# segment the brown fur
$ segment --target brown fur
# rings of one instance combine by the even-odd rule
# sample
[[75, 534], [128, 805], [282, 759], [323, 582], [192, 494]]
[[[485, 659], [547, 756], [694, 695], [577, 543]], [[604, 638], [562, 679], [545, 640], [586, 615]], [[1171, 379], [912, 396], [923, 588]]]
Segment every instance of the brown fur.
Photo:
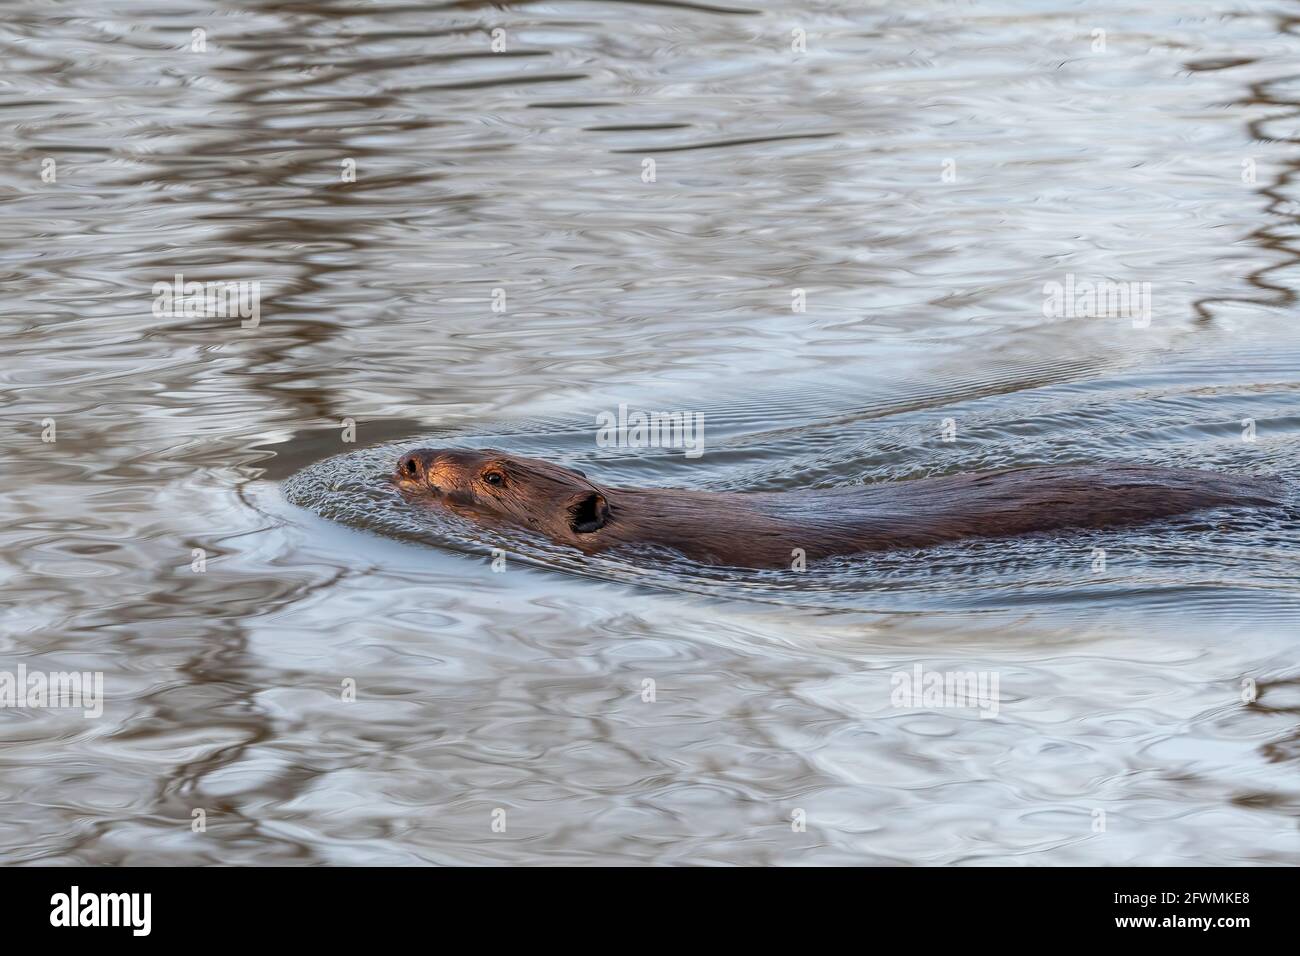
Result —
[[1277, 481], [1191, 470], [1125, 464], [1041, 466], [839, 488], [747, 493], [602, 487], [570, 469], [493, 450], [414, 450], [401, 457], [394, 476], [398, 488], [416, 500], [431, 500], [475, 521], [529, 529], [590, 554], [629, 544], [669, 547], [701, 563], [746, 567], [790, 567], [794, 549], [803, 549], [808, 560], [861, 552], [923, 547], [966, 538], [1011, 536], [1058, 529], [1124, 526], [1218, 506], [1266, 506], [1279, 504], [1280, 488]]

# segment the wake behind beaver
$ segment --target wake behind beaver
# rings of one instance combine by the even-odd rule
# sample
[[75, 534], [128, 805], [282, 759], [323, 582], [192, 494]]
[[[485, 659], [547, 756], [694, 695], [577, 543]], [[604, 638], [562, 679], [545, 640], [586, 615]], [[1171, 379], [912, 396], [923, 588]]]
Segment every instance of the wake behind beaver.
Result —
[[1123, 464], [1036, 466], [850, 487], [743, 493], [667, 488], [610, 488], [591, 481], [581, 471], [492, 449], [419, 449], [403, 454], [394, 472], [394, 484], [413, 503], [441, 507], [481, 525], [526, 529], [588, 554], [646, 545], [668, 548], [702, 564], [755, 568], [788, 567], [798, 555], [810, 560], [877, 551], [920, 548], [971, 538], [1009, 537], [1065, 529], [1097, 529], [1130, 526], [1207, 509], [1280, 507], [1284, 488], [1278, 479], [1227, 475], [1202, 470]]

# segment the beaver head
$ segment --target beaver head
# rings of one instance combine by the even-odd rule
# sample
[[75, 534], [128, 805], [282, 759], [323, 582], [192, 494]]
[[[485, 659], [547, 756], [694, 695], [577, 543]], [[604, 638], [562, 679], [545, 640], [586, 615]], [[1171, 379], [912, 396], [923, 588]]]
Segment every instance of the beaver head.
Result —
[[603, 491], [587, 480], [582, 472], [557, 466], [544, 461], [510, 455], [493, 449], [471, 450], [419, 448], [406, 453], [398, 460], [393, 482], [404, 493], [432, 498], [455, 512], [498, 518], [506, 523], [526, 527], [557, 540], [578, 544], [583, 536], [599, 530], [609, 521], [610, 509]]

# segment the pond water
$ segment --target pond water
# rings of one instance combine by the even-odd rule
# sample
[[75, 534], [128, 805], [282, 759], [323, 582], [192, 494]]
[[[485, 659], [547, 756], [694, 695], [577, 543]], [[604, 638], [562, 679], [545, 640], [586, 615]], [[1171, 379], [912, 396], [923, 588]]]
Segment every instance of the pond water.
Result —
[[[1294, 4], [1143, 2], [819, 3], [195, 4], [142, 7], [89, 0], [71, 17], [33, 0], [16, 0], [0, 25], [3, 366], [0, 671], [102, 673], [103, 715], [52, 706], [0, 708], [0, 860], [10, 863], [239, 864], [1215, 864], [1300, 862], [1300, 590], [1298, 514], [1199, 515], [1127, 531], [1064, 533], [833, 561], [798, 572], [748, 572], [579, 554], [457, 526], [402, 503], [385, 480], [400, 452], [418, 444], [489, 446], [578, 466], [603, 483], [747, 490], [846, 485], [1023, 464], [1120, 460], [1285, 476], [1300, 486], [1300, 334], [1296, 330], [1300, 81]], [[705, 453], [599, 444], [596, 418], [621, 407], [702, 415]], [[183, 281], [256, 284], [257, 317], [160, 308], [157, 288]], [[1053, 297], [1053, 285], [1121, 290], [1103, 301]]]

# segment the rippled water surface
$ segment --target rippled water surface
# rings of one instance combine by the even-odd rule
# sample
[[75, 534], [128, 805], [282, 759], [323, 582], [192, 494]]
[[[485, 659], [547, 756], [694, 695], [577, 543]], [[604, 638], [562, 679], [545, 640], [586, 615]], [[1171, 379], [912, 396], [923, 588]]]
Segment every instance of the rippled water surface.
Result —
[[[1045, 2], [368, 4], [13, 3], [0, 24], [0, 251], [4, 405], [1, 670], [103, 672], [104, 715], [26, 706], [0, 710], [0, 861], [47, 863], [1102, 864], [1299, 862], [1300, 514], [1198, 515], [1133, 530], [1046, 535], [828, 562], [801, 572], [743, 572], [579, 554], [457, 526], [401, 503], [384, 479], [399, 452], [419, 442], [498, 447], [574, 465], [604, 483], [751, 490], [844, 485], [1032, 463], [1123, 460], [1285, 476], [1300, 488], [1300, 337], [1296, 324], [1300, 43], [1289, 3]], [[619, 406], [703, 414], [706, 453], [597, 445], [594, 418]], [[1047, 315], [1044, 286], [1067, 278], [1151, 283], [1151, 319]], [[155, 311], [154, 283], [258, 281], [261, 320]], [[971, 672], [997, 684], [979, 703], [899, 699], [898, 687], [919, 673]]]

